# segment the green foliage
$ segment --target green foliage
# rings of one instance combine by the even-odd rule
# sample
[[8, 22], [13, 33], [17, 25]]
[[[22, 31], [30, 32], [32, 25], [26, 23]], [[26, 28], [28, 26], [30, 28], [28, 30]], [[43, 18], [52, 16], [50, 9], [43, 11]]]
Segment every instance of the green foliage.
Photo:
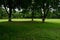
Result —
[[0, 19], [8, 18], [8, 15], [4, 9], [0, 7]]
[[[47, 15], [49, 15], [48, 18], [50, 17], [50, 14], [48, 14], [51, 8], [56, 9], [56, 11], [51, 14], [52, 16], [51, 17], [57, 17], [58, 18], [60, 17], [60, 14], [58, 13], [58, 10], [59, 8], [58, 8], [59, 0], [39, 0], [37, 1], [37, 0], [0, 0], [0, 6], [3, 5], [7, 13], [9, 14], [8, 16], [9, 16], [9, 18], [11, 20], [11, 18], [13, 18], [13, 16], [16, 17], [18, 15], [19, 17], [23, 17], [24, 18], [24, 15], [25, 17], [31, 17], [33, 19], [34, 17], [38, 17], [44, 19], [45, 20], [46, 17], [47, 17]], [[16, 13], [16, 14], [14, 14], [16, 11], [15, 9], [18, 9], [20, 11], [22, 9], [22, 12], [21, 13]], [[9, 8], [9, 12], [7, 11], [7, 8]], [[43, 12], [42, 12], [42, 9], [43, 9]], [[22, 16], [19, 16], [22, 15]], [[14, 10], [12, 11], [12, 10]], [[21, 14], [21, 13], [23, 13]], [[29, 14], [29, 13], [31, 13]], [[28, 10], [28, 11], [27, 11]]]

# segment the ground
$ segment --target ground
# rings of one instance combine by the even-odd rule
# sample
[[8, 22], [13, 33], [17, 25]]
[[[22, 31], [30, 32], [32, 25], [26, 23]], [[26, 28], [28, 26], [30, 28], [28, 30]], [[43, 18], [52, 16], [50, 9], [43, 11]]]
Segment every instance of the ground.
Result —
[[[30, 19], [29, 20], [28, 19], [24, 19], [22, 20], [22, 19], [12, 19], [13, 22], [7, 22], [7, 19], [2, 19], [0, 20], [0, 40], [60, 40], [60, 19], [46, 19], [45, 23], [41, 23], [41, 19], [34, 19], [34, 22], [30, 21]], [[26, 20], [24, 21], [24, 20]], [[19, 21], [20, 20], [20, 21]], [[27, 20], [28, 20], [28, 21]]]

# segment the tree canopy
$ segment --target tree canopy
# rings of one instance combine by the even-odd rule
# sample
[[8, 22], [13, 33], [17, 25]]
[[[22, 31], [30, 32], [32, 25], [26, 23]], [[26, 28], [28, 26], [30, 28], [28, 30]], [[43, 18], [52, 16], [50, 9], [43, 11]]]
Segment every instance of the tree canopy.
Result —
[[[58, 9], [59, 0], [0, 0], [0, 8], [2, 4], [6, 10], [6, 13], [7, 11], [9, 18], [8, 16], [10, 22], [11, 20], [12, 11], [15, 11], [16, 7], [18, 10], [24, 9], [22, 10], [31, 10], [32, 18], [33, 19], [35, 11], [35, 10], [39, 10], [41, 12], [42, 20], [44, 23], [46, 16], [47, 16], [49, 11], [51, 8], [56, 9]], [[9, 8], [9, 12], [8, 13], [7, 8]]]

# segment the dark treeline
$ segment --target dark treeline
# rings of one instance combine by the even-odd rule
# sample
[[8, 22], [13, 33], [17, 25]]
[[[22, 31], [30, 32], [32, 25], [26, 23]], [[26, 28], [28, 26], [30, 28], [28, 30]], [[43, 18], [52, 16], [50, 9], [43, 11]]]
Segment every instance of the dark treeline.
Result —
[[11, 22], [11, 19], [14, 18], [31, 18], [33, 22], [33, 18], [42, 18], [42, 22], [44, 23], [45, 19], [48, 18], [60, 18], [60, 1], [58, 0], [0, 0], [0, 16], [1, 20], [3, 18], [8, 18], [9, 20], [7, 21]]

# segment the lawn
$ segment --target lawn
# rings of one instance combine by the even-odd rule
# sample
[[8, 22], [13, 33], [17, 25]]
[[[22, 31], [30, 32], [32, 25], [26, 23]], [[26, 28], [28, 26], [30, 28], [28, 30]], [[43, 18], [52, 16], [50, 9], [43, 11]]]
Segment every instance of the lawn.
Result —
[[[13, 22], [7, 22], [7, 19], [0, 19], [0, 40], [60, 40], [60, 19], [46, 19], [46, 22], [44, 23], [39, 22], [42, 20], [40, 19], [34, 19], [34, 22], [32, 22], [30, 18], [29, 20], [27, 19], [12, 19]], [[28, 20], [28, 21], [27, 22], [27, 20]]]

